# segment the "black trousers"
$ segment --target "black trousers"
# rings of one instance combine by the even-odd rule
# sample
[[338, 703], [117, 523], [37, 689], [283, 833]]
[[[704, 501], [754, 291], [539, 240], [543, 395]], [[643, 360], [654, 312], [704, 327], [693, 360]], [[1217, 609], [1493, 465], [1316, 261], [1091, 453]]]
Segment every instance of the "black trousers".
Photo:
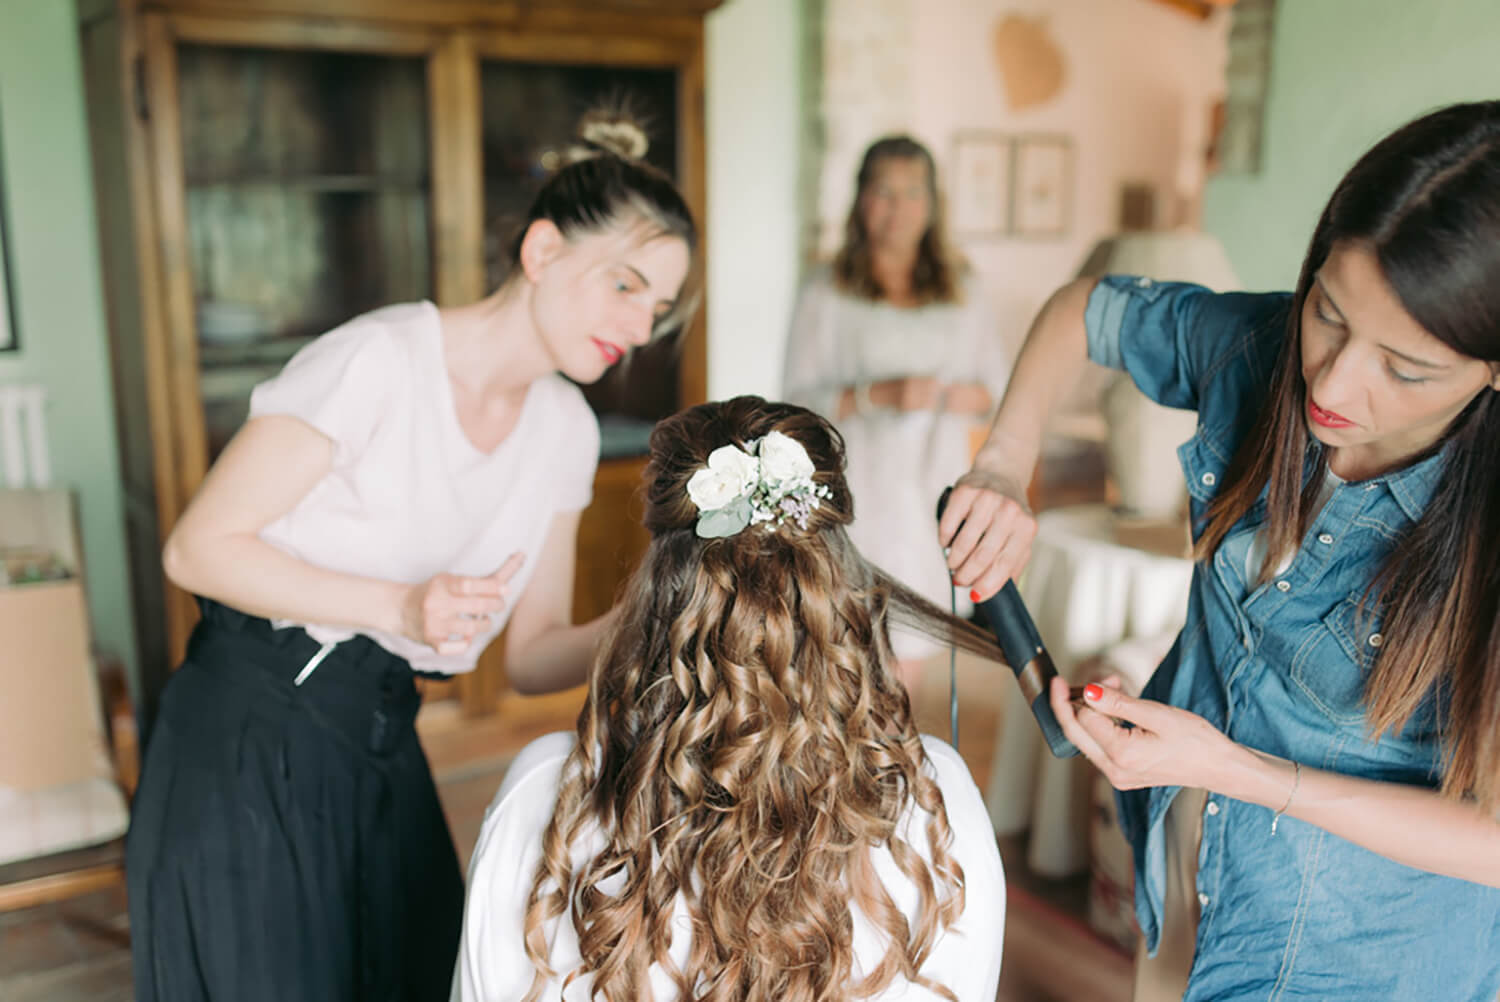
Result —
[[423, 1002], [447, 999], [462, 922], [463, 878], [414, 722], [419, 700], [409, 663], [362, 637], [335, 646], [299, 686], [293, 681], [321, 648], [301, 629], [272, 630], [266, 621], [205, 601], [203, 620], [194, 632], [185, 663], [168, 683], [146, 756], [127, 841], [127, 879], [137, 1002], [384, 1002]]

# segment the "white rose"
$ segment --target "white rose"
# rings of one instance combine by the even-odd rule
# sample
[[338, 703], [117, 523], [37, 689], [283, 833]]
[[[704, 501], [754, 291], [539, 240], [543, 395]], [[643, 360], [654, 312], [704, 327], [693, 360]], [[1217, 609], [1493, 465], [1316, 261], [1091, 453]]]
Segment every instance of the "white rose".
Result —
[[760, 463], [766, 480], [784, 484], [808, 480], [815, 474], [815, 467], [803, 446], [793, 438], [777, 431], [771, 431], [760, 441], [759, 452]]
[[760, 461], [731, 444], [715, 450], [710, 454], [706, 467], [695, 472], [688, 482], [687, 489], [690, 498], [700, 511], [710, 511], [722, 508], [738, 498], [750, 494], [760, 477]]

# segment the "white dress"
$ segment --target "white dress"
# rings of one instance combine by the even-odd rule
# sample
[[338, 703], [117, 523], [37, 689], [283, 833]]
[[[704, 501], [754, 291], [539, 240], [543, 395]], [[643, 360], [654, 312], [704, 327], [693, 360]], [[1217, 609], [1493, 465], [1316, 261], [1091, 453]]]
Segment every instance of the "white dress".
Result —
[[[452, 990], [452, 1002], [518, 1002], [528, 992], [535, 972], [522, 943], [525, 906], [540, 857], [542, 836], [554, 810], [566, 760], [576, 741], [572, 733], [554, 733], [532, 742], [518, 755], [487, 811], [471, 863], [461, 945]], [[957, 923], [940, 933], [920, 972], [951, 990], [961, 1002], [994, 1002], [1000, 973], [1006, 900], [1003, 868], [985, 806], [962, 758], [937, 738], [922, 737], [930, 771], [942, 793], [953, 837], [950, 853], [965, 871], [965, 908]], [[581, 975], [563, 992], [560, 985], [581, 961], [572, 921], [563, 918], [547, 927], [551, 967], [561, 975], [542, 992], [542, 1002], [588, 1002], [593, 978]], [[872, 849], [875, 870], [894, 902], [912, 920], [915, 916], [916, 889], [896, 866], [887, 848]], [[871, 970], [887, 950], [883, 934], [854, 908], [854, 977]], [[931, 859], [925, 835], [926, 815], [913, 804], [898, 824], [905, 840], [925, 859]], [[691, 922], [679, 897], [669, 954], [678, 965], [685, 963], [691, 946]], [[871, 1002], [934, 1002], [942, 997], [899, 978]], [[605, 841], [597, 829], [589, 829], [569, 851], [575, 866], [601, 850]], [[672, 1002], [678, 997], [670, 979], [654, 965], [648, 974], [655, 1002]]]
[[[970, 468], [973, 434], [983, 427], [978, 417], [950, 413], [878, 411], [836, 419], [838, 396], [848, 386], [896, 378], [931, 376], [948, 383], [977, 382], [986, 386], [997, 404], [1010, 375], [1010, 354], [981, 288], [972, 278], [965, 278], [962, 303], [905, 308], [850, 297], [835, 288], [829, 268], [816, 271], [801, 289], [787, 344], [783, 396], [833, 420], [846, 440], [849, 482], [856, 506], [851, 537], [867, 559], [945, 609], [954, 594], [936, 533], [935, 511], [940, 492]], [[900, 658], [923, 657], [934, 649], [925, 638], [896, 633], [892, 638]], [[957, 596], [960, 615], [969, 613], [966, 596]]]

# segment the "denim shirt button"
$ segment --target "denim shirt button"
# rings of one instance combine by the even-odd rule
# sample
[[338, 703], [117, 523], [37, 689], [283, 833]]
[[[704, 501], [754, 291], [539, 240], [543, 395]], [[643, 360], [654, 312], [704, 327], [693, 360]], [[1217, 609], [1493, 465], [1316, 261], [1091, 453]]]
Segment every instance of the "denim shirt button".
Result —
[[1210, 898], [1206, 893], [1199, 892], [1198, 899], [1200, 906], [1206, 908], [1210, 902]]
[[1206, 806], [1206, 812], [1211, 816], [1215, 816], [1221, 811], [1219, 806], [1216, 802], [1209, 800]]
[[1383, 635], [1377, 632], [1372, 634], [1368, 637], [1367, 642], [1371, 648], [1379, 648], [1383, 643]]
[[1285, 580], [1278, 580], [1275, 585], [1278, 591], [1285, 593], [1290, 591], [1291, 587], [1290, 583]]
[[1137, 278], [1136, 285], [1141, 288], [1149, 288], [1153, 283], [1151, 278], [1145, 276]]
[[1214, 473], [1210, 472], [1204, 472], [1200, 479], [1203, 484], [1210, 487], [1214, 486], [1216, 482], [1216, 477]]
[[1319, 543], [1326, 545], [1333, 544], [1334, 538], [1330, 533], [1322, 533], [1317, 538]]

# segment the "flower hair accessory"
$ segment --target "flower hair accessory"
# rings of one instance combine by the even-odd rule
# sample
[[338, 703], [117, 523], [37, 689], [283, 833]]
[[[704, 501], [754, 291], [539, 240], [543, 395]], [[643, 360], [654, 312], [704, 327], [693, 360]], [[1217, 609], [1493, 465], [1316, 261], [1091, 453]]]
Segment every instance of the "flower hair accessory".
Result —
[[833, 496], [829, 487], [814, 483], [815, 468], [804, 447], [793, 438], [774, 430], [763, 437], [748, 442], [743, 449], [734, 445], [722, 446], [711, 453], [705, 467], [695, 472], [687, 483], [687, 493], [700, 512], [695, 531], [700, 538], [721, 538], [734, 535], [751, 525], [767, 523], [769, 528], [791, 521], [806, 530], [810, 514], [820, 506], [820, 499]]

